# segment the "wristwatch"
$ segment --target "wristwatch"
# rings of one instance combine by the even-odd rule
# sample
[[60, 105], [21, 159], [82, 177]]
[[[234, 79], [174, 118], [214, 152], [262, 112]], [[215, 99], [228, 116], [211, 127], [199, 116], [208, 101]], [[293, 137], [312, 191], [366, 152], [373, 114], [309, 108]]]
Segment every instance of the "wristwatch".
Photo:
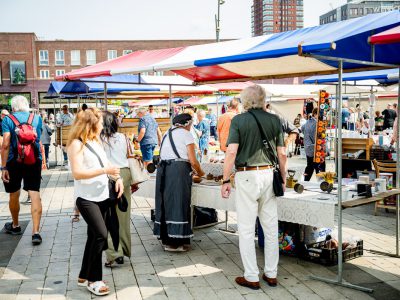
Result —
[[222, 184], [226, 184], [231, 182], [230, 179], [224, 180], [222, 178], [221, 182], [222, 180]]
[[1, 171], [6, 170], [7, 170], [7, 167], [0, 167], [0, 169]]

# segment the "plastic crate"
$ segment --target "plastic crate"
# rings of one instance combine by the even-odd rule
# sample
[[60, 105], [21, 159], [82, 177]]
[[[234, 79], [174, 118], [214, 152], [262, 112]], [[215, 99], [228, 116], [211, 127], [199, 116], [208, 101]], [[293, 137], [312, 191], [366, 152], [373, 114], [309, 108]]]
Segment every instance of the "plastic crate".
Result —
[[[324, 265], [330, 266], [338, 264], [338, 249], [332, 249], [324, 248], [325, 242], [320, 242], [311, 245], [307, 247], [304, 258], [307, 260]], [[348, 261], [355, 258], [363, 255], [363, 241], [361, 240], [357, 242], [357, 246], [353, 248], [348, 248], [343, 251], [343, 262]]]

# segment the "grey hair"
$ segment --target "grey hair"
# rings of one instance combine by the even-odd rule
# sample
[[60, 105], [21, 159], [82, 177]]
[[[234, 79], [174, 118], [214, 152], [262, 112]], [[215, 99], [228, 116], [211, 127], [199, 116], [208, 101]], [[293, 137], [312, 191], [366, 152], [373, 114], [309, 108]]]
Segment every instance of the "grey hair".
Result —
[[254, 85], [246, 88], [240, 93], [244, 111], [245, 110], [256, 109], [263, 109], [265, 106], [266, 93], [263, 87], [262, 87], [258, 85]]
[[12, 111], [16, 112], [18, 111], [29, 112], [29, 103], [26, 97], [25, 97], [21, 95], [16, 95], [18, 96], [14, 96], [11, 100], [11, 103]]
[[9, 115], [9, 111], [5, 109], [4, 108], [1, 112], [2, 115]]
[[198, 109], [197, 114], [202, 116], [205, 117], [206, 116], [206, 112], [203, 110], [199, 110]]
[[141, 107], [137, 109], [137, 114], [140, 113], [146, 114], [147, 113], [147, 109], [143, 107]]

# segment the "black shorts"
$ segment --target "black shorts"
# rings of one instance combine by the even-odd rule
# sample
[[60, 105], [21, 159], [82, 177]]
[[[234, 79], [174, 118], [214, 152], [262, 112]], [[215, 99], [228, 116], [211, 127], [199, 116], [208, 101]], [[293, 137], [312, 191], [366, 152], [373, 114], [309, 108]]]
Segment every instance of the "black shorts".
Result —
[[41, 176], [42, 164], [40, 160], [35, 165], [26, 165], [18, 163], [14, 160], [7, 162], [7, 169], [11, 180], [7, 183], [4, 182], [5, 191], [8, 193], [12, 193], [16, 192], [20, 190], [22, 181], [24, 182], [23, 187], [24, 191], [35, 191], [39, 192], [41, 183]]

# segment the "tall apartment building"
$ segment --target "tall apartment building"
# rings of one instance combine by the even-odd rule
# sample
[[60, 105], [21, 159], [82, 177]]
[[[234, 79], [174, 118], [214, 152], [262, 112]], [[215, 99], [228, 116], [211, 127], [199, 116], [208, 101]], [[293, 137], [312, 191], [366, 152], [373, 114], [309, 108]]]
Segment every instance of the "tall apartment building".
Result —
[[320, 16], [320, 25], [325, 24], [359, 17], [375, 13], [385, 12], [393, 10], [400, 9], [400, 0], [348, 0], [346, 4], [343, 5]]
[[[38, 39], [34, 33], [0, 33], [0, 108], [8, 105], [10, 99], [17, 94], [23, 94], [30, 100], [33, 106], [38, 107], [39, 102], [43, 100], [51, 81], [54, 77], [71, 71], [77, 69], [121, 56], [137, 50], [150, 50], [194, 45], [214, 42], [214, 40], [131, 40], [109, 41], [102, 40], [92, 41], [73, 41], [55, 40], [47, 41]], [[164, 75], [161, 71], [157, 74], [148, 74], [151, 75]]]
[[251, 17], [252, 15], [252, 35], [257, 36], [286, 31], [295, 30], [303, 27], [304, 14], [303, 13], [303, 0], [253, 0]]

